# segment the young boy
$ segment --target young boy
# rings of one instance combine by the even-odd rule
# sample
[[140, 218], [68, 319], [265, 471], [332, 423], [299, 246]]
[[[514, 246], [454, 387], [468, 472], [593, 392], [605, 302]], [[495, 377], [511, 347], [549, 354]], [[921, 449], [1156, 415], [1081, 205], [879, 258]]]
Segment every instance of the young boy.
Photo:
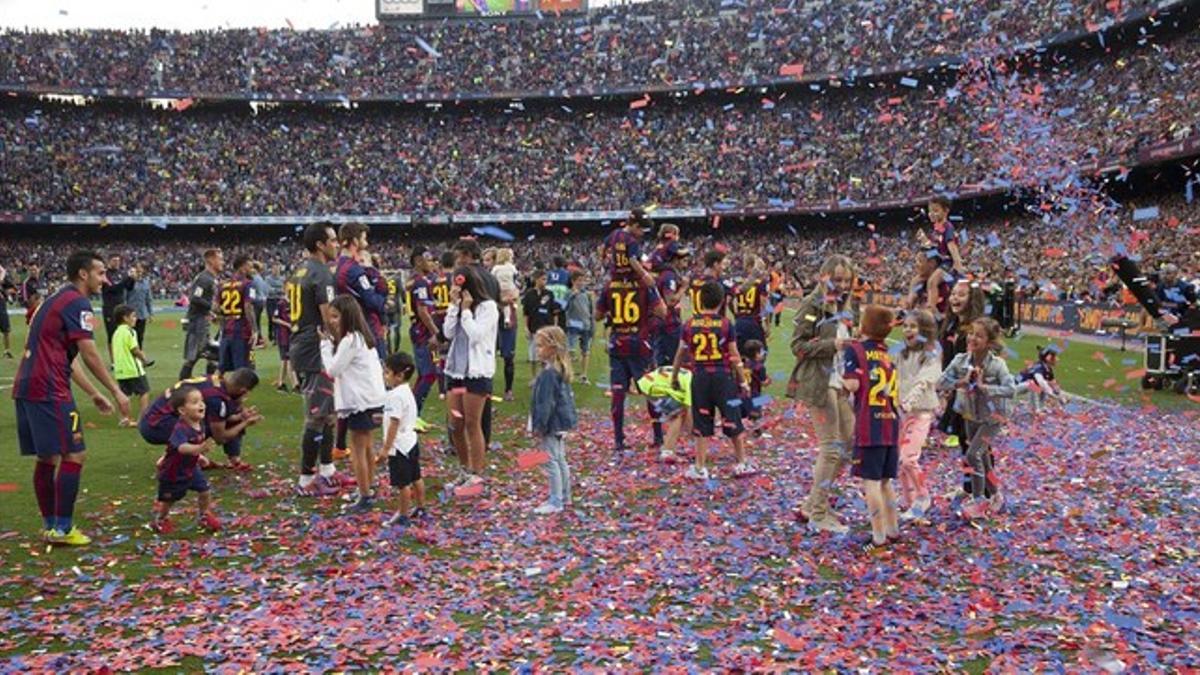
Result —
[[686, 471], [689, 479], [708, 480], [707, 455], [708, 439], [714, 435], [714, 421], [717, 410], [721, 413], [723, 434], [732, 440], [736, 455], [735, 476], [749, 475], [755, 471], [746, 458], [741, 415], [741, 400], [748, 392], [732, 324], [727, 317], [719, 313], [726, 296], [725, 289], [718, 281], [710, 280], [698, 292], [699, 310], [684, 325], [680, 344], [675, 357], [672, 374], [672, 386], [679, 389], [678, 372], [685, 359], [690, 359], [694, 367], [691, 386], [693, 414], [697, 439], [695, 464]]
[[594, 331], [594, 303], [592, 295], [586, 286], [587, 281], [586, 274], [578, 269], [570, 274], [570, 290], [567, 301], [566, 312], [566, 330], [569, 348], [574, 359], [577, 348], [581, 358], [581, 365], [579, 381], [584, 384], [588, 383], [587, 373], [589, 368], [590, 346]]
[[[382, 448], [386, 453], [391, 486], [398, 491], [398, 510], [384, 522], [384, 527], [407, 526], [426, 515], [424, 507], [425, 491], [420, 468], [420, 451], [416, 429], [418, 414], [416, 400], [408, 383], [416, 370], [415, 360], [408, 353], [398, 352], [390, 355], [385, 361], [384, 370], [385, 381], [389, 389], [385, 400], [384, 413], [385, 438]], [[382, 460], [382, 454], [376, 460]]]
[[276, 302], [269, 319], [274, 328], [275, 340], [278, 348], [280, 360], [280, 369], [275, 384], [277, 390], [287, 393], [291, 389], [299, 387], [295, 373], [291, 370], [289, 357], [291, 322], [291, 314], [290, 303], [287, 298], [282, 298]]
[[680, 435], [686, 428], [691, 426], [691, 373], [686, 370], [679, 371], [678, 376], [679, 388], [672, 388], [672, 372], [670, 367], [661, 367], [648, 373], [638, 380], [637, 389], [648, 398], [648, 406], [653, 422], [665, 430], [664, 437], [659, 454], [660, 461], [669, 463], [676, 461], [676, 449]]
[[[131, 398], [137, 396], [139, 400], [139, 411], [145, 411], [149, 402], [149, 387], [145, 369], [146, 358], [139, 346], [135, 328], [137, 321], [136, 311], [131, 306], [120, 304], [114, 310], [114, 318], [118, 325], [112, 339], [114, 375], [122, 392]], [[129, 416], [120, 421], [121, 427], [130, 427], [135, 425]]]
[[854, 454], [852, 474], [862, 479], [862, 488], [869, 511], [872, 536], [862, 547], [869, 553], [883, 547], [888, 540], [899, 537], [898, 516], [892, 483], [897, 477], [899, 458], [898, 446], [899, 426], [897, 399], [896, 370], [890, 358], [885, 340], [891, 330], [894, 317], [891, 310], [871, 304], [863, 309], [860, 322], [861, 342], [854, 342], [845, 347], [842, 357], [845, 365], [843, 377], [844, 388], [853, 396], [855, 415]]
[[744, 359], [746, 372], [749, 383], [749, 395], [743, 402], [743, 410], [751, 420], [762, 419], [762, 408], [754, 403], [762, 394], [764, 388], [770, 385], [771, 381], [766, 371], [765, 356], [765, 347], [761, 341], [752, 339], [745, 342], [744, 346], [745, 350], [742, 355]]
[[213, 438], [206, 438], [203, 426], [206, 409], [204, 399], [199, 389], [192, 387], [182, 387], [174, 390], [168, 402], [179, 415], [179, 419], [168, 441], [165, 454], [158, 464], [158, 497], [155, 506], [151, 528], [159, 534], [168, 534], [175, 529], [168, 517], [172, 504], [183, 498], [189, 490], [198, 493], [199, 526], [213, 532], [220, 530], [221, 523], [210, 510], [209, 485], [198, 463], [200, 457], [217, 447]]

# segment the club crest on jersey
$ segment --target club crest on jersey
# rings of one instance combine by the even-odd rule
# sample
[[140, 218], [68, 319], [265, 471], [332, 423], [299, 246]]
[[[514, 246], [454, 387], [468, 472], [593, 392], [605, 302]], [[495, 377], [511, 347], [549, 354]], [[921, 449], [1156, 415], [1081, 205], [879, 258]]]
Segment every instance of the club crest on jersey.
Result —
[[94, 313], [90, 311], [81, 311], [80, 316], [80, 323], [83, 329], [90, 332], [94, 330]]

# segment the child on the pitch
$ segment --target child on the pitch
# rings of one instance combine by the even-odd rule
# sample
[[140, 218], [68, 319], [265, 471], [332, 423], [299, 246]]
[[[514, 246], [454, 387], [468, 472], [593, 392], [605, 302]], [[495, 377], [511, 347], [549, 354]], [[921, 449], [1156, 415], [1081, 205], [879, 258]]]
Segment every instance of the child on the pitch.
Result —
[[903, 325], [904, 345], [896, 364], [898, 376], [899, 402], [901, 415], [898, 477], [903, 497], [909, 508], [900, 516], [902, 520], [923, 519], [931, 504], [931, 496], [920, 466], [920, 457], [939, 403], [936, 388], [937, 381], [940, 376], [940, 346], [937, 339], [937, 325], [932, 314], [928, 310], [917, 309], [906, 312]]
[[1062, 388], [1056, 380], [1054, 370], [1057, 364], [1058, 346], [1050, 345], [1046, 347], [1039, 347], [1038, 354], [1038, 362], [1020, 372], [1017, 378], [1018, 383], [1025, 385], [1029, 392], [1034, 412], [1039, 412], [1047, 400], [1061, 401], [1063, 397]]
[[899, 423], [896, 399], [896, 371], [891, 361], [885, 339], [892, 329], [893, 315], [890, 309], [871, 304], [862, 310], [860, 325], [861, 341], [852, 342], [844, 348], [842, 356], [844, 364], [843, 385], [853, 398], [855, 414], [854, 452], [852, 475], [862, 479], [862, 488], [869, 512], [872, 538], [863, 546], [869, 552], [885, 545], [889, 538], [899, 538], [899, 525], [895, 494], [892, 485], [897, 476], [899, 457], [898, 449]]
[[349, 295], [339, 295], [330, 304], [329, 322], [333, 334], [322, 333], [321, 350], [325, 371], [334, 381], [335, 410], [340, 421], [344, 419], [349, 433], [350, 457], [358, 489], [356, 501], [348, 507], [351, 511], [364, 512], [374, 508], [374, 464], [371, 449], [373, 432], [380, 424], [385, 396], [382, 372], [374, 335], [357, 300]]
[[566, 333], [558, 326], [547, 326], [538, 330], [534, 337], [536, 354], [543, 366], [533, 383], [530, 419], [530, 430], [540, 441], [540, 446], [550, 457], [547, 467], [549, 482], [549, 496], [547, 501], [535, 508], [534, 513], [541, 515], [557, 513], [571, 505], [571, 473], [566, 459], [564, 439], [566, 434], [577, 426], [577, 414], [571, 382], [572, 371]]
[[292, 390], [298, 390], [298, 383], [296, 373], [291, 369], [289, 356], [291, 327], [291, 312], [290, 303], [286, 297], [277, 302], [269, 319], [274, 326], [274, 333], [280, 359], [280, 369], [275, 384], [277, 390], [284, 392]]
[[711, 280], [703, 284], [696, 296], [699, 301], [699, 310], [684, 325], [680, 343], [673, 365], [672, 386], [679, 389], [677, 374], [686, 359], [693, 363], [691, 388], [695, 434], [697, 438], [695, 463], [686, 471], [688, 479], [707, 480], [710, 476], [707, 463], [708, 439], [714, 435], [714, 422], [717, 411], [721, 413], [723, 434], [732, 440], [736, 455], [735, 476], [749, 475], [755, 471], [746, 456], [741, 409], [743, 397], [749, 392], [736, 344], [736, 335], [730, 320], [719, 313], [726, 297], [726, 291], [719, 281]]
[[210, 510], [210, 487], [199, 465], [200, 457], [216, 448], [215, 440], [206, 436], [204, 429], [206, 407], [201, 391], [192, 387], [180, 387], [173, 392], [168, 403], [179, 415], [179, 420], [171, 434], [164, 456], [158, 463], [158, 495], [151, 524], [152, 529], [161, 534], [168, 534], [173, 531], [174, 527], [168, 516], [172, 505], [183, 498], [189, 490], [196, 492], [198, 496], [199, 526], [214, 532], [220, 529], [220, 522]]
[[[146, 358], [140, 347], [135, 330], [137, 319], [137, 313], [132, 307], [122, 304], [114, 308], [114, 316], [118, 324], [112, 339], [112, 348], [114, 375], [122, 392], [131, 398], [139, 397], [140, 411], [145, 411], [149, 403], [149, 385], [145, 371]], [[130, 417], [120, 420], [120, 426], [125, 427], [136, 426]]]
[[771, 384], [771, 380], [767, 373], [765, 360], [766, 356], [764, 344], [758, 340], [747, 340], [744, 344], [744, 351], [742, 355], [749, 384], [749, 395], [743, 400], [743, 409], [750, 420], [758, 420], [762, 418], [762, 407], [754, 402], [762, 396], [763, 389]]
[[664, 366], [648, 373], [638, 380], [636, 390], [648, 398], [649, 408], [653, 421], [664, 430], [664, 439], [659, 452], [659, 459], [664, 462], [673, 462], [676, 457], [676, 450], [679, 438], [684, 429], [691, 426], [691, 372], [687, 370], [679, 370], [677, 376], [679, 388], [672, 387], [672, 368]]
[[398, 491], [398, 510], [384, 522], [385, 527], [406, 526], [425, 515], [425, 490], [420, 467], [420, 450], [416, 428], [418, 416], [416, 400], [409, 383], [416, 370], [415, 360], [408, 354], [400, 351], [390, 355], [385, 362], [384, 373], [386, 383], [389, 388], [384, 407], [384, 437], [383, 452], [387, 456], [390, 485]]
[[[1003, 501], [995, 471], [992, 447], [1011, 411], [1013, 398], [1022, 388], [1009, 373], [1005, 360], [996, 353], [1002, 347], [1000, 326], [994, 319], [984, 317], [972, 322], [967, 335], [967, 351], [956, 356], [943, 372], [938, 382], [939, 392], [956, 390], [955, 407], [964, 418], [967, 437], [970, 443], [966, 458], [969, 466], [972, 500], [962, 508], [962, 515], [969, 520], [984, 518], [1003, 509]], [[986, 499], [987, 489], [991, 487], [992, 497]]]

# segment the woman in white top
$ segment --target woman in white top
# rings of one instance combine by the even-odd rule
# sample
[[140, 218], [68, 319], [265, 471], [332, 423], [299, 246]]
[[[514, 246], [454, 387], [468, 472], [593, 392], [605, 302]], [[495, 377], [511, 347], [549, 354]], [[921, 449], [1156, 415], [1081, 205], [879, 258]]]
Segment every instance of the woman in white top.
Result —
[[461, 267], [454, 272], [450, 296], [451, 302], [444, 321], [444, 332], [450, 343], [444, 369], [447, 380], [450, 435], [460, 461], [468, 474], [463, 482], [464, 486], [481, 483], [484, 464], [484, 440], [482, 421], [484, 406], [492, 393], [492, 381], [495, 371], [495, 354], [499, 314], [496, 301], [489, 294], [477, 271], [471, 267]]
[[357, 301], [350, 295], [340, 295], [330, 305], [329, 321], [332, 335], [321, 331], [321, 351], [324, 370], [334, 381], [334, 402], [338, 419], [345, 419], [350, 435], [351, 463], [358, 487], [358, 498], [350, 508], [356, 511], [367, 511], [373, 507], [374, 497], [371, 488], [373, 483], [372, 434], [380, 425], [385, 394], [382, 371], [373, 334]]

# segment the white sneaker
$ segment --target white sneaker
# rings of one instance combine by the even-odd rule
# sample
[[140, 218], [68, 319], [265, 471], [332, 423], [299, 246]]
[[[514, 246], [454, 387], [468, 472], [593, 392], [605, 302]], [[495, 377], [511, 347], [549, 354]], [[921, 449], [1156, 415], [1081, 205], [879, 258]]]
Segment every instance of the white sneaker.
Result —
[[547, 501], [534, 509], [533, 512], [538, 515], [548, 515], [562, 512], [564, 508]]
[[707, 468], [702, 469], [698, 469], [692, 464], [685, 472], [685, 477], [694, 480], [707, 480], [711, 477]]
[[1002, 492], [996, 491], [988, 501], [989, 501], [990, 512], [994, 514], [998, 514], [1002, 512], [1005, 506], [1005, 499]]
[[921, 519], [925, 519], [931, 504], [931, 499], [927, 498], [916, 500], [907, 510], [900, 514], [901, 521], [909, 521]]
[[752, 475], [757, 473], [757, 469], [750, 461], [739, 463], [733, 467], [733, 474], [737, 477], [743, 477]]
[[659, 456], [660, 461], [668, 462], [672, 461], [676, 458], [676, 454], [673, 450], [664, 448], [660, 451]]

